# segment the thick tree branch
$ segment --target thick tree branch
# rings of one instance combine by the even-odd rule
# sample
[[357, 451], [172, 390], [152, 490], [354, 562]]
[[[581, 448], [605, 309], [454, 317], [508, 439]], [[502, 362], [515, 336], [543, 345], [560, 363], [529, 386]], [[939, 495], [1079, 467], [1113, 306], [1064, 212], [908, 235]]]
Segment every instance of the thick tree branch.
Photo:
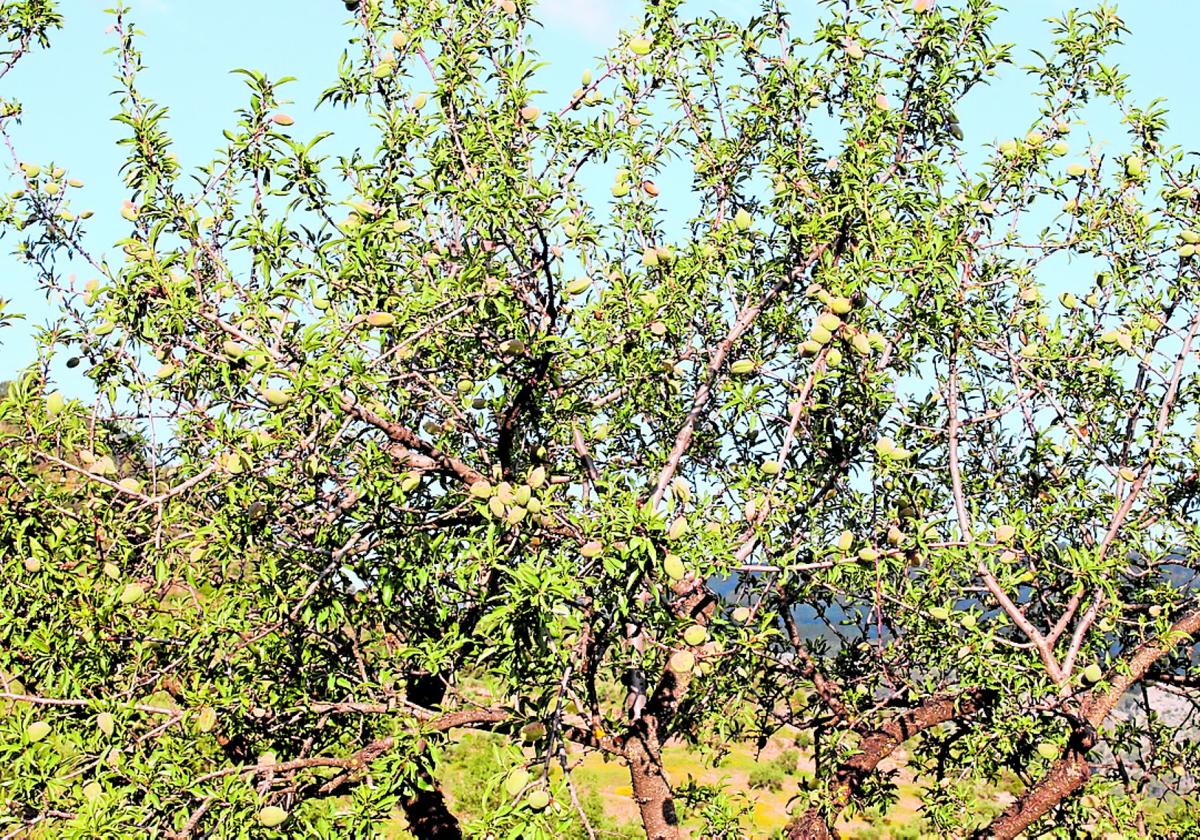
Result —
[[[859, 752], [836, 769], [830, 804], [835, 811], [844, 807], [884, 760], [906, 741], [922, 732], [946, 722], [972, 717], [995, 701], [994, 692], [977, 689], [962, 695], [941, 695], [929, 698], [917, 707], [907, 710], [881, 726], [863, 733], [859, 746]], [[790, 840], [820, 840], [833, 837], [834, 833], [829, 821], [818, 809], [812, 808], [794, 818], [785, 829], [785, 836]]]
[[470, 484], [487, 479], [484, 475], [459, 459], [444, 453], [402, 424], [382, 418], [361, 404], [347, 399], [342, 401], [341, 408], [361, 420], [383, 431], [386, 436], [400, 447], [395, 453], [401, 461], [416, 469], [441, 472], [466, 484]]
[[[978, 839], [1009, 840], [1015, 838], [1080, 788], [1091, 774], [1086, 755], [1093, 742], [1086, 734], [1072, 740], [1064, 756], [1057, 761], [1046, 774], [985, 828], [973, 835]], [[1156, 662], [1183, 642], [1195, 639], [1200, 632], [1200, 607], [1176, 621], [1164, 636], [1145, 641], [1127, 654], [1106, 676], [1104, 689], [1093, 689], [1082, 703], [1082, 719], [1089, 731], [1098, 729], [1130, 688], [1144, 678]]]

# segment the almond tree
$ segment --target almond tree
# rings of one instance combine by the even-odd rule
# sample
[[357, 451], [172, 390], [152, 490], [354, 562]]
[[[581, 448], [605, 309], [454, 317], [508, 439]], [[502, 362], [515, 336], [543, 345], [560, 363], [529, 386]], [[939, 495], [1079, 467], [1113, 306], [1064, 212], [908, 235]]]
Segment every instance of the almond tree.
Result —
[[[599, 752], [624, 764], [647, 837], [736, 835], [736, 818], [717, 824], [724, 792], [670, 778], [661, 751], [673, 739], [718, 753], [794, 726], [816, 732], [817, 777], [793, 801], [788, 838], [832, 837], [838, 820], [893, 801], [896, 772], [879, 769], [903, 747], [930, 827], [949, 836], [1014, 837], [1026, 831], [1189, 832], [1200, 611], [1191, 571], [1196, 493], [1196, 169], [1164, 140], [1165, 110], [1137, 104], [1104, 53], [1126, 33], [1113, 9], [1065, 14], [1033, 53], [990, 40], [999, 9], [981, 0], [826, 3], [815, 31], [794, 33], [786, 7], [768, 1], [748, 22], [686, 15], [679, 2], [653, 2], [564, 102], [546, 103], [529, 34], [538, 10], [525, 3], [371, 1], [351, 5], [346, 54], [314, 117], [289, 106], [284, 82], [243, 70], [250, 97], [210, 163], [191, 168], [172, 155], [166, 108], [141, 92], [139, 34], [124, 7], [112, 11], [127, 190], [100, 212], [124, 216], [125, 238], [98, 242], [66, 162], [42, 161], [12, 143], [14, 188], [0, 216], [31, 276], [61, 305], [40, 335], [40, 359], [0, 399], [0, 521], [5, 827], [54, 835], [371, 836], [398, 809], [415, 837], [594, 835], [572, 776], [581, 755]], [[507, 766], [484, 793], [489, 812], [464, 826], [443, 789], [443, 755], [453, 729], [498, 732]], [[955, 113], [1017, 55], [1039, 82], [1027, 110], [967, 139]], [[14, 60], [58, 21], [48, 2], [1, 5]], [[336, 155], [320, 121], [332, 106], [358, 110], [371, 126], [371, 147]], [[65, 394], [57, 377], [81, 362], [95, 396]], [[1148, 789], [1183, 797], [1172, 815], [1143, 805]], [[999, 779], [1021, 786], [1006, 807], [989, 796]], [[1108, 118], [1126, 129], [1094, 137], [1087, 126]]]

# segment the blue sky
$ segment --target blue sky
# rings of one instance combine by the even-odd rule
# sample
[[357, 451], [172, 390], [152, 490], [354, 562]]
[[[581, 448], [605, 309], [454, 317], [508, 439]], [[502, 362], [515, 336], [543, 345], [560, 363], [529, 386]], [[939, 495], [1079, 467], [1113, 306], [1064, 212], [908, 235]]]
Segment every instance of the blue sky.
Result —
[[[290, 88], [298, 135], [341, 124], [353, 143], [353, 129], [332, 109], [313, 113], [319, 91], [332, 80], [348, 29], [342, 2], [334, 0], [128, 0], [137, 22], [147, 35], [141, 42], [148, 70], [140, 81], [146, 93], [172, 109], [169, 127], [184, 167], [203, 163], [222, 141], [221, 132], [245, 98], [243, 81], [228, 72], [235, 67], [255, 68], [275, 77], [290, 75], [300, 77]], [[41, 163], [53, 161], [87, 183], [74, 200], [75, 207], [96, 209], [97, 232], [109, 242], [121, 228], [117, 214], [125, 194], [116, 174], [122, 155], [115, 143], [121, 129], [109, 119], [115, 111], [111, 58], [103, 52], [112, 44], [105, 0], [64, 0], [67, 22], [50, 51], [31, 56], [6, 78], [1, 96], [22, 100], [27, 116], [13, 132], [21, 157]], [[1200, 101], [1189, 65], [1200, 24], [1200, 4], [1169, 0], [1136, 0], [1117, 8], [1133, 32], [1113, 57], [1129, 75], [1140, 104], [1159, 96], [1168, 99], [1172, 114], [1169, 141], [1200, 148]], [[544, 86], [567, 93], [577, 85], [580, 71], [640, 17], [637, 0], [541, 0], [537, 16], [546, 26], [535, 33], [535, 45], [550, 65]], [[0, 333], [0, 380], [33, 361], [32, 324], [45, 322], [52, 311], [26, 270], [8, 254], [16, 239], [0, 239], [0, 296], [14, 301], [8, 309], [25, 313], [30, 319]], [[982, 144], [1023, 132], [1037, 109], [1027, 95], [1031, 85], [1020, 71], [1011, 71], [986, 96], [975, 96], [959, 113], [969, 142]], [[1038, 0], [1011, 0], [995, 38], [1028, 47], [1046, 45], [1049, 31], [1042, 19], [1060, 13], [1068, 4]], [[688, 10], [745, 18], [759, 5], [745, 0], [688, 0]], [[794, 32], [806, 33], [818, 9], [813, 0], [791, 0]], [[1093, 129], [1117, 139], [1118, 126]], [[1018, 65], [1028, 56], [1018, 49]]]

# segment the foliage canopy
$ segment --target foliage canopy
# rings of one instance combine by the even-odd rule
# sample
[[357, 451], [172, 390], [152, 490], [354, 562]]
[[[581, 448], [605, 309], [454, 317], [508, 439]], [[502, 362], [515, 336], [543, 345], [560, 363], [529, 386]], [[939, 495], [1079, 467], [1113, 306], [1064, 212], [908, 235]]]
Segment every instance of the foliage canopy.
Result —
[[[983, 0], [826, 2], [814, 32], [797, 33], [774, 1], [747, 21], [685, 16], [676, 0], [647, 4], [641, 26], [600, 58], [570, 100], [543, 114], [533, 103], [546, 72], [527, 39], [537, 11], [522, 0], [363, 0], [349, 24], [347, 51], [322, 102], [367, 116], [371, 147], [327, 155], [328, 133], [285, 110], [285, 81], [242, 70], [250, 96], [209, 164], [189, 169], [173, 156], [166, 108], [141, 92], [139, 34], [126, 8], [112, 10], [126, 193], [101, 212], [125, 217], [120, 240], [98, 243], [65, 164], [18, 156], [0, 225], [35, 279], [62, 304], [39, 337], [40, 357], [0, 398], [0, 742], [1, 829], [53, 836], [371, 836], [399, 808], [416, 836], [559, 837], [592, 831], [570, 776], [581, 750], [622, 761], [648, 837], [677, 838], [683, 819], [718, 837], [745, 831], [718, 791], [668, 778], [660, 751], [673, 738], [716, 753], [791, 726], [816, 733], [817, 777], [794, 801], [787, 837], [828, 837], [839, 817], [891, 802], [896, 778], [879, 765], [903, 745], [932, 832], [1006, 838], [1030, 831], [1194, 836], [1197, 680], [1197, 379], [1196, 165], [1163, 139], [1166, 111], [1138, 104], [1105, 54], [1126, 32], [1112, 8], [1068, 13], [1051, 23], [1052, 47], [1032, 54], [1036, 112], [1026, 125], [997, 117], [998, 144], [964, 137], [954, 111], [1014, 58], [989, 35], [1001, 10]], [[439, 787], [448, 733], [466, 727], [499, 733], [502, 768], [480, 795], [487, 814], [461, 826]], [[7, 70], [62, 23], [51, 0], [0, 4]], [[73, 399], [54, 384], [66, 358], [82, 361], [94, 399]], [[1018, 785], [1014, 801], [983, 809], [976, 797], [1005, 779]], [[1092, 113], [1118, 116], [1125, 136], [1091, 136]], [[6, 101], [0, 132], [22, 115]]]

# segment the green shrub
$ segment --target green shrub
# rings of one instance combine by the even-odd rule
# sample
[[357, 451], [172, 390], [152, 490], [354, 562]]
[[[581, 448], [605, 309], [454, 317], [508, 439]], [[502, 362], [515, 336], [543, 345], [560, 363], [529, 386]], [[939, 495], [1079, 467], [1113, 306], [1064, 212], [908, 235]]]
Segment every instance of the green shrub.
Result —
[[915, 820], [898, 826], [891, 826], [890, 833], [891, 840], [920, 840], [924, 835], [924, 827], [920, 821]]
[[786, 749], [772, 761], [787, 773], [786, 774], [791, 775], [795, 774], [802, 756], [801, 750], [796, 749]]
[[759, 764], [749, 773], [749, 787], [759, 790], [764, 789], [776, 792], [781, 790], [788, 774], [775, 760]]

